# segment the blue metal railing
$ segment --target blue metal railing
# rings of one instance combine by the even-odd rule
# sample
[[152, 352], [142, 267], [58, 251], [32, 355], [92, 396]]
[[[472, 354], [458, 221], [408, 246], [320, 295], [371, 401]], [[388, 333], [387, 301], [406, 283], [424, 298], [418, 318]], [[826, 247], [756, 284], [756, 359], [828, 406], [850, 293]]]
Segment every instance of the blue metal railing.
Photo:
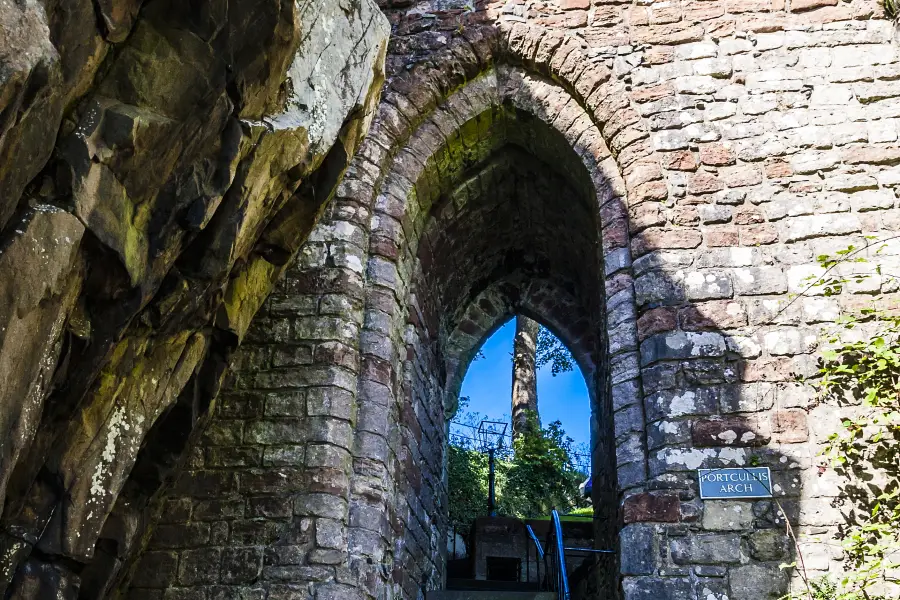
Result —
[[553, 571], [553, 584], [559, 600], [570, 600], [570, 594], [562, 529], [560, 518], [557, 510], [553, 509], [551, 513], [551, 522], [550, 539], [548, 542], [548, 552], [551, 556], [550, 564], [548, 566], [548, 574]]
[[571, 552], [577, 557], [594, 554], [616, 554], [615, 550], [565, 546], [560, 516], [557, 510], [553, 509], [550, 516], [551, 524], [546, 545], [546, 549], [542, 548], [530, 526], [527, 527], [528, 532], [538, 549], [539, 556], [545, 561], [545, 580], [540, 580], [540, 570], [538, 574], [538, 579], [543, 589], [556, 592], [558, 600], [570, 600], [571, 596], [567, 568], [567, 552]]
[[[541, 564], [544, 560], [544, 550], [541, 545], [531, 526], [526, 524], [526, 530], [536, 549], [535, 563], [537, 583], [541, 584]], [[526, 546], [526, 581], [532, 582], [530, 573], [531, 567], [531, 561], [530, 550]]]

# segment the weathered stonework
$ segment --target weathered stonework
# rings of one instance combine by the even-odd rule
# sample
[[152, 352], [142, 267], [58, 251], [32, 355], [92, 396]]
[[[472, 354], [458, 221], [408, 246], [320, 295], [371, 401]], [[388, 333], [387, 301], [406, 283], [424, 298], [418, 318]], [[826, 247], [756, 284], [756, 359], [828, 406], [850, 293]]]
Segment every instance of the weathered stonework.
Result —
[[[12, 74], [0, 88], [0, 298], [0, 422], [5, 430], [0, 480], [6, 487], [2, 557], [12, 597], [126, 596], [141, 599], [415, 598], [442, 585], [446, 550], [445, 428], [466, 369], [481, 342], [509, 316], [522, 312], [550, 326], [573, 351], [591, 394], [596, 544], [619, 547], [619, 563], [596, 568], [591, 589], [628, 599], [757, 600], [785, 592], [795, 575], [777, 566], [793, 559], [781, 507], [798, 533], [812, 575], [841, 568], [829, 541], [841, 519], [834, 474], [817, 468], [817, 451], [842, 416], [795, 379], [814, 374], [823, 331], [843, 313], [871, 305], [896, 310], [898, 289], [876, 277], [850, 286], [840, 295], [795, 297], [820, 270], [814, 257], [898, 231], [900, 57], [893, 27], [874, 0], [611, 2], [595, 0], [381, 1], [392, 31], [378, 109], [383, 18], [368, 2], [234, 3], [225, 14], [106, 0], [92, 4], [1, 6], [0, 58]], [[750, 465], [771, 466], [777, 501], [701, 501], [695, 469]], [[896, 269], [900, 247], [892, 242], [878, 260]], [[228, 376], [224, 367], [238, 341], [244, 342]], [[241, 38], [248, 22], [268, 33]], [[78, 17], [89, 27], [62, 27]]]
[[389, 25], [373, 2], [202, 2], [116, 0], [0, 2], [0, 382], [0, 492], [3, 496], [0, 536], [0, 590], [9, 598], [96, 598], [126, 594], [130, 571], [155, 520], [163, 490], [178, 472], [193, 429], [199, 437], [234, 351], [258, 309], [309, 234], [368, 127], [382, 83]]

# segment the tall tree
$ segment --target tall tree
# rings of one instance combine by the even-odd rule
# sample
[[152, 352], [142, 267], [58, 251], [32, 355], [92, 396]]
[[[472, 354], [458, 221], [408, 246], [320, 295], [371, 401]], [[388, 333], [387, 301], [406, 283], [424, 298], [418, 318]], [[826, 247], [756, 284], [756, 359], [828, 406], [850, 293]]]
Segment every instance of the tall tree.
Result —
[[[539, 323], [523, 315], [516, 315], [516, 332], [513, 345], [512, 421], [513, 435], [517, 436], [527, 430], [530, 422], [534, 424], [539, 428], [537, 397], [537, 377], [536, 366], [538, 337], [540, 329]], [[534, 419], [529, 421], [528, 414], [534, 415]]]

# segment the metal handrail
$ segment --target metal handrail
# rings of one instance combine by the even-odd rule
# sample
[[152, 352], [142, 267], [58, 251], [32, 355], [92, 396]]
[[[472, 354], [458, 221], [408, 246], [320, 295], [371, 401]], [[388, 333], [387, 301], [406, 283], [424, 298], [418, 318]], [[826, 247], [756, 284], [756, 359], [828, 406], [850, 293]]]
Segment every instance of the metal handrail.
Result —
[[576, 547], [565, 547], [564, 550], [572, 552], [598, 553], [601, 554], [615, 554], [615, 550], [596, 549], [592, 548]]
[[557, 575], [557, 592], [559, 600], [570, 600], [570, 595], [565, 556], [565, 550], [561, 522], [557, 510], [553, 508], [551, 515], [553, 530], [556, 539], [555, 542]]
[[526, 525], [526, 529], [529, 536], [536, 546], [539, 559], [543, 560], [544, 556], [544, 551], [539, 541], [530, 525]]
[[[544, 550], [530, 525], [526, 525], [526, 529], [529, 536], [534, 543], [536, 550], [536, 559], [535, 561], [536, 575], [538, 586], [541, 582], [541, 564], [544, 560]], [[526, 581], [531, 582], [531, 566], [530, 551], [526, 546]]]

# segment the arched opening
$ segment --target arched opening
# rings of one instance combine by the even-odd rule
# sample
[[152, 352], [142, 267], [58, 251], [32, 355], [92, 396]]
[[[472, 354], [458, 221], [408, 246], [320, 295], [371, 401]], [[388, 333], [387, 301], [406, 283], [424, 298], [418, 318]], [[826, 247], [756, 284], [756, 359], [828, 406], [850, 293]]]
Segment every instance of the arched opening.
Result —
[[[373, 219], [368, 270], [371, 298], [365, 319], [401, 343], [394, 356], [384, 336], [363, 337], [362, 411], [371, 374], [381, 365], [396, 364], [400, 418], [396, 499], [404, 526], [404, 543], [395, 545], [394, 563], [402, 569], [401, 585], [409, 591], [442, 587], [446, 555], [446, 497], [444, 463], [448, 414], [452, 414], [464, 372], [484, 338], [510, 316], [521, 313], [544, 323], [566, 342], [588, 384], [591, 402], [591, 439], [595, 543], [605, 548], [614, 547], [617, 529], [617, 481], [607, 335], [604, 251], [626, 245], [623, 238], [604, 244], [603, 217], [622, 211], [615, 171], [600, 163], [611, 157], [591, 118], [555, 84], [514, 68], [500, 67], [479, 77], [451, 96], [413, 134], [394, 159], [392, 170], [385, 176]], [[602, 588], [617, 589], [611, 568]], [[558, 114], [548, 111], [554, 100], [569, 109]], [[391, 332], [393, 310], [406, 318]], [[386, 295], [396, 307], [385, 310]]]
[[[546, 568], [526, 527], [530, 527], [544, 549], [550, 529], [549, 510], [556, 509], [563, 517], [563, 530], [566, 546], [580, 548], [593, 547], [592, 510], [588, 485], [591, 471], [591, 404], [587, 381], [565, 344], [541, 323], [519, 314], [503, 323], [495, 331], [488, 331], [464, 377], [456, 412], [448, 418], [449, 433], [446, 466], [449, 520], [447, 542], [447, 589], [458, 589], [473, 585], [471, 578], [494, 580], [486, 585], [540, 588], [546, 581]], [[609, 560], [611, 556], [571, 550], [566, 557], [572, 571], [571, 586], [577, 588], [586, 574], [596, 569], [598, 557]], [[498, 538], [494, 533], [499, 525], [513, 528]], [[485, 437], [485, 429], [498, 432]], [[491, 495], [491, 479], [497, 482]]]

